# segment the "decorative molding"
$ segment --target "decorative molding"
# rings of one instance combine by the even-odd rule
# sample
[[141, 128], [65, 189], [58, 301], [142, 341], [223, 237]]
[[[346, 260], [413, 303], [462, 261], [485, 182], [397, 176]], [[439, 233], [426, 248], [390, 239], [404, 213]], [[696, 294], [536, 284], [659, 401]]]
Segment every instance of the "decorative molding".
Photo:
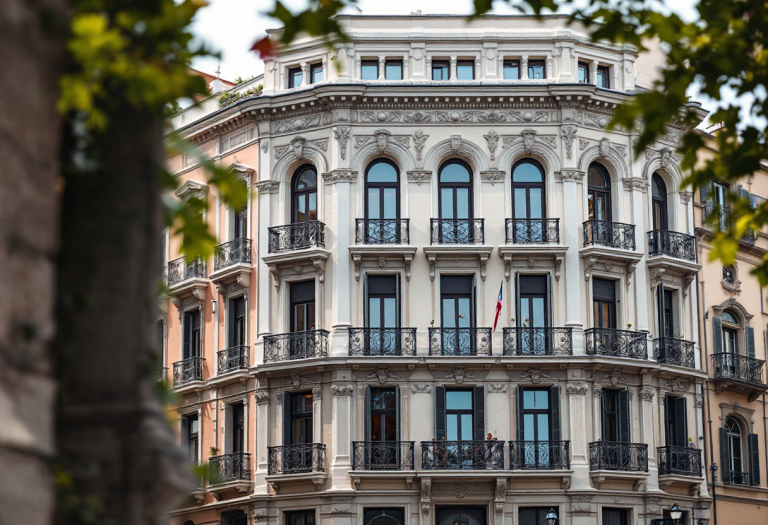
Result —
[[676, 377], [669, 381], [668, 381], [665, 388], [673, 392], [684, 392], [688, 391], [690, 387], [690, 383], [681, 381], [680, 377]]
[[602, 386], [598, 385], [599, 384], [594, 384], [593, 387], [593, 397], [597, 399], [600, 399], [602, 395]]
[[287, 379], [284, 384], [287, 385], [292, 385], [296, 389], [300, 389], [303, 381], [303, 379], [299, 373], [295, 372], [290, 372], [290, 379]]
[[187, 180], [181, 187], [176, 190], [175, 194], [182, 202], [186, 202], [191, 199], [194, 198], [205, 201], [208, 191], [208, 185], [192, 180]]
[[488, 133], [482, 136], [485, 138], [490, 154], [490, 159], [492, 163], [495, 163], [495, 153], [498, 146], [498, 142], [500, 137], [498, 133], [492, 130]]
[[463, 482], [460, 482], [456, 484], [454, 495], [455, 499], [464, 499], [466, 496], [468, 492], [468, 488], [467, 484]]
[[537, 367], [531, 367], [527, 371], [522, 373], [520, 377], [522, 379], [530, 379], [531, 383], [536, 384], [540, 382], [542, 378], [549, 379], [553, 379], [550, 375], [542, 371], [542, 369]]
[[264, 137], [261, 141], [260, 147], [262, 152], [266, 154], [269, 150], [269, 140], [265, 138]]
[[471, 371], [467, 371], [464, 367], [456, 367], [450, 371], [446, 373], [445, 378], [450, 379], [454, 379], [457, 384], [462, 384], [465, 378], [473, 379], [475, 377]]
[[622, 374], [620, 368], [614, 368], [611, 373], [604, 376], [602, 380], [607, 380], [612, 387], [616, 387], [620, 384], [627, 384], [627, 380]]
[[588, 148], [589, 146], [589, 142], [588, 140], [583, 138], [579, 138], [579, 146], [580, 150], [584, 150]]
[[538, 131], [531, 129], [526, 129], [521, 132], [521, 136], [523, 140], [525, 154], [532, 154], [537, 132]]
[[655, 389], [649, 386], [645, 386], [640, 389], [639, 395], [640, 399], [646, 401], [651, 401], [655, 394]]
[[259, 390], [254, 392], [254, 399], [257, 405], [261, 405], [269, 403], [270, 396], [268, 391], [264, 390]]
[[413, 136], [413, 141], [416, 152], [416, 158], [417, 166], [421, 167], [421, 164], [423, 160], [422, 156], [424, 147], [427, 139], [430, 135], [426, 135], [420, 130], [416, 130]]
[[494, 169], [493, 170], [483, 171], [480, 172], [481, 181], [484, 183], [489, 183], [494, 186], [497, 183], [503, 183], [506, 172], [502, 170]]
[[695, 408], [702, 408], [703, 406], [703, 395], [698, 393], [694, 395], [694, 404]]
[[352, 384], [348, 384], [344, 385], [333, 384], [330, 389], [331, 393], [334, 397], [341, 396], [352, 396], [354, 389]]
[[368, 375], [366, 379], [378, 379], [379, 383], [382, 384], [386, 383], [389, 380], [396, 380], [400, 379], [399, 376], [389, 370], [389, 369], [381, 367], [383, 368], [377, 368], [376, 371]]
[[556, 180], [563, 182], [582, 182], [585, 176], [585, 172], [580, 170], [572, 169], [563, 169], [565, 170], [556, 171], [555, 174]]
[[281, 133], [299, 131], [317, 127], [321, 125], [330, 123], [330, 114], [326, 113], [318, 114], [302, 116], [298, 118], [293, 118], [274, 122], [274, 133]]
[[508, 391], [508, 385], [506, 384], [500, 383], [498, 384], [489, 384], [488, 387], [488, 392], [491, 393], [507, 393]]
[[572, 148], [574, 140], [576, 136], [577, 129], [572, 126], [566, 126], [562, 128], [561, 127], [562, 139], [566, 147], [566, 155], [567, 159], [572, 159]]
[[254, 183], [254, 186], [258, 194], [274, 194], [279, 193], [280, 181], [274, 180], [262, 180]]
[[322, 173], [322, 178], [326, 184], [347, 183], [356, 182], [357, 178], [358, 172], [354, 170], [341, 168], [333, 170], [330, 172]]
[[647, 190], [648, 185], [648, 181], [644, 179], [634, 177], [636, 178], [625, 178], [621, 179], [622, 184], [625, 190], [631, 191], [636, 190], [645, 193]]
[[340, 127], [335, 129], [334, 130], [334, 135], [336, 139], [339, 146], [340, 155], [342, 160], [346, 160], [347, 148], [347, 144], [350, 137], [350, 128], [346, 127]]
[[462, 138], [461, 135], [451, 135], [450, 138], [451, 149], [452, 153], [456, 154], [460, 151], [462, 142]]
[[412, 394], [423, 393], [427, 393], [427, 394], [432, 392], [432, 385], [430, 384], [425, 383], [423, 384], [412, 384], [411, 386], [411, 390]]
[[314, 400], [320, 401], [322, 398], [322, 390], [320, 387], [316, 387], [312, 389], [312, 393], [313, 399]]
[[566, 391], [568, 395], [586, 395], [587, 391], [588, 391], [588, 387], [586, 383], [573, 383], [571, 384], [567, 384]]
[[388, 112], [382, 111], [377, 112], [371, 111], [360, 111], [360, 122], [365, 123], [375, 123], [396, 122], [400, 122], [402, 118], [402, 113], [399, 111], [392, 111]]
[[687, 205], [690, 201], [693, 195], [693, 193], [688, 191], [680, 191], [679, 193], [680, 201], [682, 205]]
[[432, 176], [432, 171], [424, 170], [412, 170], [406, 172], [408, 182], [414, 182], [420, 185], [425, 182], [431, 182]]

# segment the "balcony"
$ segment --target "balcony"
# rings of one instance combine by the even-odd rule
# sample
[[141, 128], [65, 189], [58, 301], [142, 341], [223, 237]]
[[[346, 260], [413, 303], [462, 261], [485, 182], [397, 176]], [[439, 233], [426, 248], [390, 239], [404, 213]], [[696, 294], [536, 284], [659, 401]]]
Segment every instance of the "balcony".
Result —
[[655, 358], [657, 362], [662, 363], [690, 368], [694, 369], [696, 367], [695, 362], [695, 343], [676, 338], [663, 337], [654, 340]]
[[586, 341], [586, 351], [587, 355], [598, 356], [621, 357], [644, 360], [647, 360], [647, 343], [646, 334], [642, 332], [612, 329], [608, 328], [592, 328], [585, 331]]
[[[715, 227], [720, 231], [724, 231], [733, 225], [732, 208], [716, 204], [712, 200], [705, 202], [705, 219], [713, 217], [712, 221], [715, 223]], [[753, 229], [749, 229], [746, 234], [742, 237], [741, 242], [751, 245], [756, 244], [757, 236]]]
[[205, 359], [201, 357], [191, 357], [178, 362], [174, 363], [173, 368], [173, 385], [176, 387], [198, 381], [203, 381], [203, 375]]
[[474, 245], [484, 245], [484, 219], [438, 219], [432, 218], [430, 230], [431, 231], [430, 244]]
[[511, 470], [570, 470], [569, 441], [509, 441], [510, 463]]
[[492, 328], [467, 327], [465, 328], [429, 328], [429, 355], [434, 356], [492, 356]]
[[328, 353], [328, 332], [324, 330], [313, 330], [308, 331], [265, 336], [263, 341], [264, 349], [264, 362], [269, 363], [319, 357], [327, 357]]
[[[238, 481], [251, 481], [251, 455], [248, 453], [239, 452], [230, 454], [211, 457], [209, 463], [212, 473], [211, 485], [227, 485], [231, 484], [236, 485]], [[246, 483], [239, 487], [242, 492], [246, 491], [250, 483]]]
[[658, 469], [659, 476], [671, 475], [675, 476], [702, 477], [702, 450], [688, 447], [671, 446], [657, 447]]
[[213, 282], [222, 283], [237, 280], [241, 285], [246, 287], [250, 284], [248, 280], [252, 270], [252, 240], [240, 238], [218, 245], [214, 250], [214, 272], [210, 274], [210, 278]]
[[748, 472], [730, 471], [722, 475], [723, 483], [735, 485], [750, 486], [750, 476]]
[[181, 297], [192, 294], [196, 296], [201, 301], [205, 299], [206, 290], [208, 286], [208, 281], [206, 277], [206, 263], [198, 257], [188, 263], [185, 257], [181, 257], [167, 263], [167, 284], [169, 288], [169, 294], [176, 297]]
[[504, 441], [491, 441], [440, 441], [422, 442], [422, 469], [427, 470], [504, 470]]
[[285, 475], [307, 473], [317, 473], [325, 471], [324, 457], [325, 453], [325, 444], [311, 443], [313, 444], [297, 444], [274, 447], [268, 447], [268, 475]]
[[414, 356], [416, 352], [416, 328], [349, 328], [349, 356]]
[[414, 441], [406, 442], [367, 441], [363, 442], [352, 442], [353, 447], [352, 470], [393, 470], [397, 471], [410, 470], [414, 470]]
[[239, 345], [228, 348], [217, 353], [218, 361], [218, 373], [219, 375], [240, 370], [248, 369], [249, 363], [249, 347], [244, 345]]
[[509, 327], [503, 329], [503, 339], [504, 343], [503, 352], [504, 356], [555, 356], [572, 355], [572, 328], [547, 327], [543, 328]]
[[636, 472], [648, 472], [648, 457], [647, 444], [597, 441], [589, 444], [589, 459], [591, 471], [602, 470]]
[[318, 221], [303, 222], [268, 228], [269, 238], [268, 253], [275, 254], [312, 248], [325, 248], [325, 224]]
[[625, 250], [636, 250], [635, 235], [635, 226], [630, 224], [617, 223], [613, 222], [596, 220], [590, 220], [583, 223], [584, 246], [596, 245]]
[[690, 235], [667, 230], [654, 230], [647, 233], [648, 239], [649, 257], [662, 256], [667, 256], [696, 263], [697, 259], [695, 237]]
[[720, 393], [727, 388], [735, 392], [747, 394], [750, 402], [754, 401], [761, 394], [768, 389], [768, 387], [762, 377], [762, 372], [764, 361], [737, 354], [727, 353], [717, 353], [712, 355], [713, 370], [716, 392]]
[[356, 244], [374, 245], [391, 244], [409, 244], [409, 219], [356, 219], [356, 233], [355, 240]]
[[505, 219], [506, 244], [559, 244], [560, 240], [559, 233], [559, 219]]

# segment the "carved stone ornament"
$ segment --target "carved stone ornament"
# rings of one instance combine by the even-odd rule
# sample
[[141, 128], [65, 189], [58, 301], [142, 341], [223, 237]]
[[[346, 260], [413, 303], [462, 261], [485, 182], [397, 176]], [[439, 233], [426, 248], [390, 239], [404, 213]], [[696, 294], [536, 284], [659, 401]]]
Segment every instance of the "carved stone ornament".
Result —
[[411, 392], [414, 394], [421, 393], [425, 393], [427, 394], [432, 392], [432, 385], [430, 384], [415, 384], [411, 385]]
[[462, 384], [465, 378], [473, 378], [475, 377], [472, 372], [468, 371], [462, 367], [457, 367], [448, 372], [445, 377], [449, 379], [452, 378], [456, 381], [457, 384]]
[[336, 169], [329, 172], [323, 173], [322, 175], [324, 182], [328, 184], [343, 183], [348, 183], [355, 182], [357, 178], [357, 171], [352, 170], [348, 169]]
[[586, 395], [587, 391], [588, 391], [588, 387], [586, 383], [573, 383], [571, 384], [567, 384], [566, 391], [568, 395]]
[[460, 151], [462, 142], [462, 139], [460, 135], [453, 135], [450, 137], [451, 149], [452, 153], [456, 154]]
[[301, 387], [303, 379], [299, 373], [295, 372], [290, 372], [290, 379], [286, 380], [285, 385], [292, 385], [296, 389], [302, 388]]
[[322, 389], [318, 387], [314, 388], [313, 387], [312, 393], [313, 399], [317, 401], [321, 400], [322, 396]]
[[610, 142], [608, 138], [604, 138], [600, 140], [599, 147], [599, 156], [602, 158], [607, 158], [610, 152]]
[[537, 367], [531, 367], [528, 371], [521, 373], [521, 379], [529, 378], [532, 383], [536, 384], [540, 382], [542, 378], [551, 379], [553, 378], [550, 375], [542, 371], [542, 369]]
[[685, 382], [681, 381], [679, 377], [675, 377], [670, 381], [668, 381], [666, 386], [668, 390], [675, 392], [683, 392], [688, 391], [689, 387], [690, 387], [690, 383]]
[[593, 385], [593, 397], [599, 400], [602, 396], [602, 386], [598, 385]]
[[268, 392], [264, 390], [259, 390], [254, 393], [254, 399], [257, 405], [269, 404], [269, 397], [270, 397]]
[[639, 395], [640, 399], [646, 401], [651, 401], [653, 398], [655, 394], [655, 389], [649, 386], [645, 386], [640, 390]]
[[427, 182], [431, 182], [432, 176], [432, 172], [427, 170], [412, 170], [406, 172], [408, 182], [414, 182], [419, 186], [423, 183]]
[[613, 387], [615, 387], [621, 383], [627, 384], [626, 378], [621, 374], [621, 369], [613, 369], [613, 371], [609, 374], [605, 376], [604, 375], [604, 379], [609, 381], [610, 385]]
[[462, 482], [458, 483], [457, 482], [456, 488], [454, 494], [455, 498], [460, 499], [464, 499], [466, 496], [468, 492], [468, 487], [466, 483]]
[[376, 378], [382, 384], [386, 383], [389, 380], [396, 380], [400, 377], [389, 370], [385, 368], [377, 368], [376, 371], [368, 375], [366, 379], [372, 379]]
[[334, 130], [334, 135], [338, 143], [341, 159], [344, 160], [346, 159], [347, 149], [347, 145], [350, 135], [350, 128], [346, 127], [339, 127]]
[[670, 165], [671, 159], [671, 151], [667, 148], [663, 148], [663, 149], [659, 151], [660, 160], [659, 158], [660, 166], [664, 169], [668, 169]]
[[521, 135], [523, 139], [524, 149], [526, 154], [531, 154], [533, 151], [536, 135], [537, 134], [536, 130], [528, 129], [522, 131]]
[[391, 134], [390, 132], [386, 130], [381, 129], [374, 132], [374, 137], [376, 141], [377, 149], [378, 153], [381, 154], [385, 153], [388, 145], [388, 141]]
[[291, 142], [291, 148], [297, 160], [304, 160], [304, 148], [306, 141], [305, 137], [295, 137]]
[[483, 136], [485, 138], [490, 154], [490, 160], [495, 163], [495, 154], [500, 136], [496, 131], [490, 131], [489, 133]]
[[703, 406], [703, 395], [701, 394], [695, 394], [694, 399], [694, 404], [695, 408], [702, 408]]
[[254, 183], [254, 187], [259, 194], [276, 194], [279, 190], [280, 182], [275, 180], [262, 180]]
[[319, 126], [323, 122], [328, 123], [330, 120], [330, 115], [326, 114], [322, 115], [314, 115], [304, 116], [297, 118], [279, 121], [274, 124], [275, 133], [280, 133], [292, 131], [296, 131], [308, 129]]
[[580, 170], [569, 170], [566, 169], [555, 172], [556, 178], [564, 182], [582, 182], [584, 177], [584, 172]]
[[354, 389], [352, 384], [341, 385], [335, 384], [330, 387], [331, 393], [334, 397], [339, 396], [352, 396]]
[[268, 153], [269, 149], [269, 140], [265, 138], [261, 140], [261, 145], [260, 145], [262, 153]]
[[508, 385], [506, 384], [501, 383], [499, 384], [492, 384], [488, 385], [488, 392], [491, 393], [507, 393], [508, 391]]
[[572, 148], [574, 140], [576, 136], [577, 129], [572, 126], [566, 126], [561, 129], [563, 142], [566, 148], [566, 153], [567, 159], [572, 159]]
[[623, 178], [622, 183], [625, 190], [632, 191], [639, 191], [645, 193], [647, 189], [648, 185], [648, 181], [642, 178]]
[[422, 155], [426, 140], [429, 136], [424, 134], [421, 130], [416, 130], [413, 136], [413, 141], [416, 152], [416, 161], [420, 167], [422, 160]]
[[208, 191], [208, 186], [200, 182], [191, 180], [187, 180], [175, 193], [178, 198], [183, 202], [187, 202], [189, 199], [194, 198], [205, 201]]
[[680, 191], [679, 193], [680, 201], [682, 205], [687, 205], [690, 201], [693, 195], [693, 193], [688, 191]]
[[494, 169], [492, 170], [484, 171], [480, 171], [481, 181], [485, 183], [489, 183], [494, 186], [497, 183], [504, 183], [505, 171], [501, 170]]
[[588, 148], [589, 146], [589, 141], [586, 139], [580, 138], [579, 141], [579, 147], [582, 151]]
[[332, 507], [331, 509], [331, 513], [334, 514], [342, 514], [351, 513], [351, 509], [350, 508], [342, 507]]

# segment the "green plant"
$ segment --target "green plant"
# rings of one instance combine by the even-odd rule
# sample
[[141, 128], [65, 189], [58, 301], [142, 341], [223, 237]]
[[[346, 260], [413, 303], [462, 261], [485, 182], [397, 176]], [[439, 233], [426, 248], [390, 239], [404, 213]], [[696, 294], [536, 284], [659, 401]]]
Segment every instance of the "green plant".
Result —
[[261, 96], [263, 89], [263, 85], [260, 84], [254, 88], [241, 92], [237, 92], [227, 91], [222, 94], [219, 100], [219, 107], [222, 108], [233, 104], [242, 99], [252, 96]]
[[209, 450], [210, 455], [211, 457], [220, 455], [219, 454], [219, 450], [218, 447], [214, 446], [211, 446]]

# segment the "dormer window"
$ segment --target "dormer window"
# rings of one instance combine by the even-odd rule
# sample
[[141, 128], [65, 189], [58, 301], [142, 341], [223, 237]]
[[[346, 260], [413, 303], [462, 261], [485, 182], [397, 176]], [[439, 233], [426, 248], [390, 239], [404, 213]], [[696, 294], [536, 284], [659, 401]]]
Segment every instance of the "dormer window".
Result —
[[450, 79], [449, 74], [449, 63], [446, 61], [432, 61], [432, 81], [446, 81]]
[[322, 63], [318, 63], [316, 64], [312, 64], [310, 68], [310, 80], [312, 84], [318, 83], [324, 81], [324, 69]]
[[387, 60], [385, 64], [385, 80], [403, 80], [403, 62], [400, 60]]
[[536, 80], [541, 80], [546, 78], [545, 60], [528, 60], [528, 75], [529, 79]]
[[598, 66], [596, 72], [596, 83], [597, 87], [608, 89], [610, 88], [610, 71], [609, 67], [605, 66]]
[[458, 60], [457, 63], [456, 70], [457, 80], [474, 80], [474, 62], [471, 60]]
[[301, 86], [303, 78], [302, 69], [300, 68], [291, 68], [288, 72], [288, 88], [295, 88]]
[[519, 60], [505, 60], [503, 63], [503, 76], [504, 80], [520, 80], [520, 64]]
[[589, 84], [589, 64], [582, 62], [578, 62], [578, 83]]
[[378, 70], [378, 60], [362, 60], [361, 63], [361, 80], [369, 81], [374, 80], [378, 80], [379, 75]]

